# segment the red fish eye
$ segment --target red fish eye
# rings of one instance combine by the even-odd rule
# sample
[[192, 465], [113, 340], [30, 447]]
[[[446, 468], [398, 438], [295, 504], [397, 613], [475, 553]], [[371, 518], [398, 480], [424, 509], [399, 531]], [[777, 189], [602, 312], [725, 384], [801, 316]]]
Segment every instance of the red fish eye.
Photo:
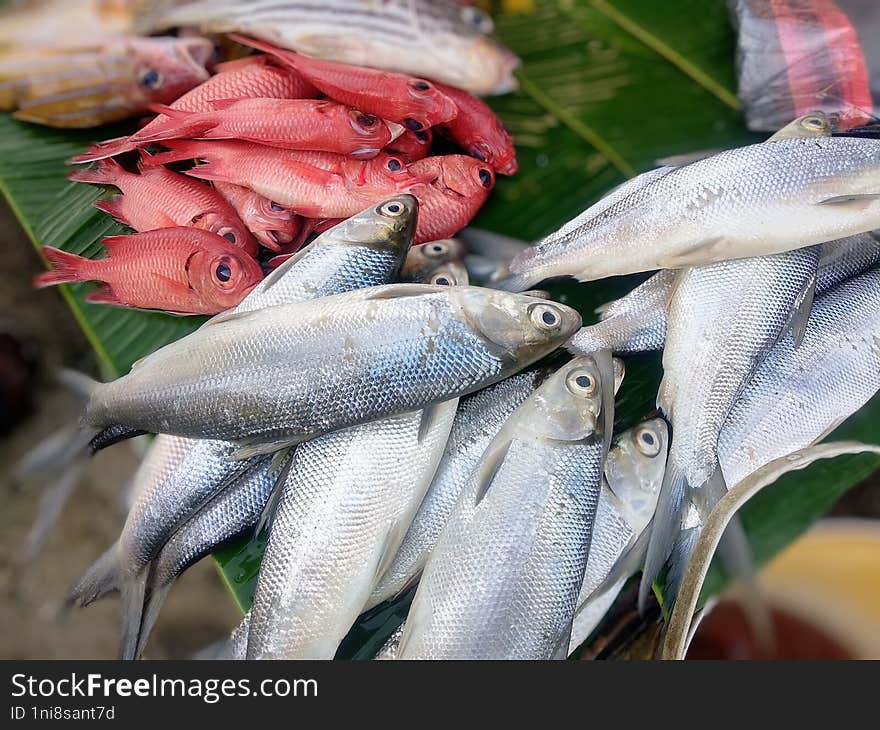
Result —
[[390, 158], [387, 163], [387, 167], [390, 171], [395, 172], [401, 170], [403, 166], [402, 162], [396, 158]]
[[232, 243], [236, 243], [237, 239], [235, 233], [231, 231], [222, 234], [222, 238]]
[[431, 89], [431, 85], [424, 81], [420, 80], [411, 83], [410, 86], [413, 89], [417, 91], [423, 92], [427, 91]]
[[423, 124], [417, 120], [410, 118], [404, 120], [405, 126], [412, 131], [419, 131], [423, 129]]
[[479, 178], [482, 185], [487, 188], [491, 186], [492, 180], [492, 172], [482, 167], [479, 171]]
[[429, 136], [427, 132], [423, 130], [419, 130], [414, 133], [417, 140], [422, 143], [426, 143], [430, 140]]
[[283, 206], [273, 201], [270, 201], [270, 209], [276, 212], [281, 212], [285, 210]]
[[365, 127], [369, 127], [374, 126], [377, 122], [377, 117], [369, 114], [362, 114], [364, 113], [358, 115], [357, 119], [358, 123]]
[[215, 271], [215, 275], [217, 279], [221, 282], [228, 282], [232, 276], [232, 272], [230, 267], [227, 262], [222, 262], [217, 265]]

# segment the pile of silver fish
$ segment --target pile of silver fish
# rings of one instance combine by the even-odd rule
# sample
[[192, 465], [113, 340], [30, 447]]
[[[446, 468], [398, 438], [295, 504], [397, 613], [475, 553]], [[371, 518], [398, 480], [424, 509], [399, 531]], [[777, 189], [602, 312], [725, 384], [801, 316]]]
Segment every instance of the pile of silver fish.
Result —
[[[457, 239], [412, 246], [419, 205], [411, 195], [396, 195], [329, 229], [268, 276], [234, 309], [216, 316], [195, 332], [137, 362], [128, 374], [108, 384], [68, 376], [86, 403], [79, 444], [100, 448], [137, 433], [158, 433], [137, 475], [135, 497], [121, 535], [74, 586], [69, 600], [84, 605], [118, 590], [123, 606], [122, 657], [140, 657], [173, 582], [192, 564], [240, 537], [269, 532], [252, 606], [231, 637], [211, 655], [233, 659], [332, 659], [361, 613], [415, 590], [408, 616], [376, 657], [408, 659], [564, 659], [591, 635], [628, 580], [642, 570], [641, 602], [665, 568], [665, 599], [671, 603], [701, 527], [725, 491], [768, 463], [821, 439], [880, 390], [880, 239], [872, 231], [880, 227], [880, 140], [833, 136], [827, 117], [809, 114], [766, 142], [660, 168], [626, 183], [554, 234], [498, 264], [488, 287], [469, 285], [467, 246]], [[601, 308], [599, 323], [584, 327], [579, 313], [531, 287], [554, 275], [588, 279], [660, 269], [630, 294]], [[623, 354], [662, 349], [664, 372], [655, 413], [625, 431], [614, 433], [615, 393], [626, 384]], [[741, 527], [734, 520], [724, 540], [731, 569], [749, 560]]]

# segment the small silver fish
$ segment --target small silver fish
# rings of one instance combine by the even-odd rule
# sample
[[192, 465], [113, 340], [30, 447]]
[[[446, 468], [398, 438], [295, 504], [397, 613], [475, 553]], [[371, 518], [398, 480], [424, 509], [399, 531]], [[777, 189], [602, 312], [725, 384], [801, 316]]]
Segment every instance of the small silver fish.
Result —
[[400, 280], [404, 282], [417, 282], [428, 283], [426, 273], [445, 263], [463, 260], [465, 249], [461, 242], [456, 239], [445, 239], [425, 243], [413, 247], [407, 257], [401, 269]]
[[399, 659], [547, 659], [565, 656], [579, 588], [582, 583], [598, 499], [605, 448], [603, 432], [604, 409], [614, 406], [604, 398], [599, 365], [591, 358], [577, 358], [550, 376], [510, 418], [488, 449], [429, 559], [408, 617], [400, 644]]

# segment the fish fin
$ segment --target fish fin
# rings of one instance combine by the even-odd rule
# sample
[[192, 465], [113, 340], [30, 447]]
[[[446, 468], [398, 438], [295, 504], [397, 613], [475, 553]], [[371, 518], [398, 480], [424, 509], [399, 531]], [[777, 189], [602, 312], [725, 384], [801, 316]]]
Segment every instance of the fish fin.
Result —
[[815, 294], [816, 280], [814, 276], [810, 283], [803, 293], [797, 308], [794, 313], [790, 326], [792, 333], [795, 347], [799, 347], [803, 341], [809, 321]]
[[155, 587], [151, 586], [145, 601], [140, 626], [137, 637], [134, 658], [140, 658], [143, 653], [152, 630], [155, 625], [162, 607], [173, 584], [173, 583], [159, 587]]
[[872, 203], [880, 199], [880, 193], [874, 194], [868, 193], [866, 194], [857, 194], [836, 196], [821, 200], [816, 204], [821, 205], [846, 206], [851, 207], [855, 210], [860, 210], [867, 207]]
[[512, 273], [494, 281], [489, 282], [488, 286], [506, 291], [515, 292], [525, 291], [535, 283], [542, 280], [547, 277], [541, 277], [537, 279], [533, 279], [526, 274], [518, 274]]
[[478, 466], [474, 473], [477, 482], [474, 497], [474, 506], [479, 505], [482, 500], [486, 495], [512, 444], [512, 440], [507, 440], [502, 446], [498, 447], [490, 445], [484, 453]]
[[68, 180], [93, 184], [108, 185], [116, 185], [120, 178], [131, 175], [125, 169], [114, 160], [110, 159], [101, 159], [94, 167], [74, 170], [67, 174]]
[[88, 403], [95, 389], [101, 384], [97, 381], [86, 374], [70, 369], [63, 368], [58, 371], [55, 376], [57, 383], [83, 403]]
[[244, 460], [249, 459], [255, 456], [271, 454], [288, 447], [293, 447], [303, 442], [304, 438], [288, 438], [265, 442], [241, 442], [238, 449], [231, 454], [230, 460]]
[[16, 483], [46, 476], [52, 477], [64, 471], [86, 453], [82, 436], [82, 430], [74, 426], [68, 425], [62, 427], [39, 441], [22, 456], [13, 466], [11, 476]]
[[108, 257], [112, 255], [113, 249], [131, 242], [131, 234], [121, 234], [106, 237], [102, 239], [102, 243], [108, 251]]
[[643, 569], [650, 537], [650, 529], [645, 529], [625, 550], [623, 554], [617, 559], [604, 579], [593, 591], [588, 600], [609, 590], [621, 580], [625, 580]]
[[715, 250], [720, 250], [729, 246], [730, 239], [725, 236], [716, 236], [697, 241], [686, 250], [676, 254], [672, 254], [657, 262], [661, 269], [677, 269], [706, 264], [706, 253]]
[[228, 109], [242, 100], [239, 98], [227, 98], [223, 99], [213, 99], [208, 102], [211, 108], [219, 111]]
[[84, 459], [79, 459], [70, 464], [44, 489], [41, 497], [37, 516], [25, 539], [23, 547], [17, 558], [19, 563], [24, 565], [36, 558], [45, 546], [59, 517], [81, 478], [84, 465]]
[[105, 159], [129, 151], [134, 148], [129, 142], [129, 137], [119, 137], [94, 144], [87, 148], [85, 152], [69, 159], [67, 164], [82, 164]]
[[376, 300], [399, 299], [423, 295], [437, 291], [441, 291], [449, 288], [425, 284], [407, 283], [395, 284], [375, 287], [375, 291], [369, 293], [364, 296], [365, 301], [371, 300], [376, 301]]
[[121, 442], [139, 436], [144, 435], [148, 432], [142, 430], [130, 428], [123, 425], [111, 425], [101, 430], [88, 442], [88, 450], [90, 455], [94, 455], [99, 451]]
[[683, 470], [676, 463], [671, 454], [667, 466], [652, 524], [640, 586], [638, 600], [640, 613], [644, 614], [652, 585], [659, 575], [662, 568], [670, 554], [681, 527], [681, 519], [685, 503], [690, 491], [690, 486]]
[[133, 227], [128, 219], [123, 212], [122, 207], [124, 195], [115, 195], [108, 199], [99, 200], [94, 203], [95, 207], [111, 216], [124, 225]]
[[154, 154], [143, 159], [144, 166], [156, 166], [169, 163], [200, 158], [200, 153], [204, 152], [206, 148], [204, 142], [192, 140], [176, 139], [162, 140], [162, 145], [168, 148], [168, 151]]
[[572, 627], [571, 623], [569, 623], [568, 629], [561, 634], [556, 645], [551, 654], [550, 659], [553, 660], [566, 660], [568, 656], [568, 650], [571, 639]]
[[106, 304], [120, 306], [126, 306], [126, 303], [119, 299], [114, 293], [110, 285], [103, 283], [95, 290], [87, 295], [84, 300], [90, 303], [101, 304]]
[[142, 619], [144, 613], [146, 585], [148, 570], [144, 569], [137, 576], [131, 577], [124, 581], [120, 589], [122, 608], [122, 627], [120, 645], [120, 660], [136, 660]]
[[238, 320], [246, 319], [253, 316], [258, 310], [239, 311], [231, 310], [227, 310], [212, 317], [202, 325], [201, 329], [223, 323]]
[[664, 596], [668, 595], [677, 597], [688, 565], [701, 532], [701, 528], [695, 527], [679, 531], [675, 537], [669, 558], [669, 569], [666, 576], [664, 591]]
[[69, 592], [65, 600], [66, 605], [77, 605], [84, 607], [98, 599], [114, 591], [120, 590], [122, 582], [118, 543], [114, 543], [107, 551], [100, 556], [79, 580]]
[[440, 409], [441, 404], [434, 404], [425, 408], [421, 411], [421, 415], [417, 438], [417, 443], [421, 444], [435, 424], [438, 418], [443, 413]]
[[187, 111], [180, 109], [176, 109], [167, 105], [155, 103], [147, 104], [147, 108], [158, 115], [163, 115], [176, 120], [183, 120], [188, 118], [196, 112]]
[[269, 466], [269, 472], [277, 472], [277, 476], [271, 492], [261, 512], [260, 517], [253, 532], [253, 537], [258, 537], [263, 531], [271, 528], [271, 524], [278, 506], [284, 485], [290, 472], [293, 461], [293, 448], [280, 451], [274, 455]]
[[262, 51], [279, 60], [285, 65], [293, 68], [299, 70], [296, 60], [298, 58], [298, 54], [288, 50], [277, 47], [267, 42], [258, 39], [252, 38], [234, 32], [228, 34], [228, 37], [236, 42], [254, 49]]
[[[224, 163], [217, 161], [206, 161], [191, 169], [185, 171], [185, 175], [198, 179], [211, 181], [236, 183], [236, 178], [229, 172]], [[161, 153], [155, 157], [162, 157]]]
[[44, 246], [41, 251], [53, 266], [52, 270], [34, 276], [33, 285], [37, 288], [42, 288], [54, 285], [88, 280], [81, 273], [83, 264], [90, 261], [89, 259], [48, 246]]

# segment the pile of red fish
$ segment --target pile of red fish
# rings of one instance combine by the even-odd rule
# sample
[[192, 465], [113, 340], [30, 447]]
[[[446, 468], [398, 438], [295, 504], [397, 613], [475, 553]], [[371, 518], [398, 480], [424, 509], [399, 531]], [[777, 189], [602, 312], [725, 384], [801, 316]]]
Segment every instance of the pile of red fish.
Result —
[[[411, 192], [420, 202], [415, 244], [450, 237], [467, 225], [488, 197], [497, 173], [509, 175], [516, 171], [515, 153], [510, 137], [489, 107], [465, 91], [405, 75], [314, 59], [258, 41], [235, 36], [237, 40], [266, 53], [218, 65], [216, 75], [167, 106], [155, 106], [158, 116], [131, 136], [100, 143], [73, 159], [74, 163], [96, 162], [96, 166], [71, 173], [72, 180], [118, 187], [121, 193], [96, 205], [139, 234], [106, 238], [107, 258], [91, 260], [50, 248], [43, 249], [56, 268], [36, 278], [39, 286], [96, 279], [104, 285], [87, 298], [91, 301], [189, 314], [212, 314], [235, 306], [262, 277], [258, 243], [276, 255], [294, 253], [310, 236], [392, 195]], [[447, 139], [467, 154], [430, 155], [435, 133]], [[138, 172], [130, 172], [110, 157], [138, 150]], [[168, 162], [201, 161], [180, 173], [164, 167]], [[165, 150], [149, 154], [156, 144]]]

